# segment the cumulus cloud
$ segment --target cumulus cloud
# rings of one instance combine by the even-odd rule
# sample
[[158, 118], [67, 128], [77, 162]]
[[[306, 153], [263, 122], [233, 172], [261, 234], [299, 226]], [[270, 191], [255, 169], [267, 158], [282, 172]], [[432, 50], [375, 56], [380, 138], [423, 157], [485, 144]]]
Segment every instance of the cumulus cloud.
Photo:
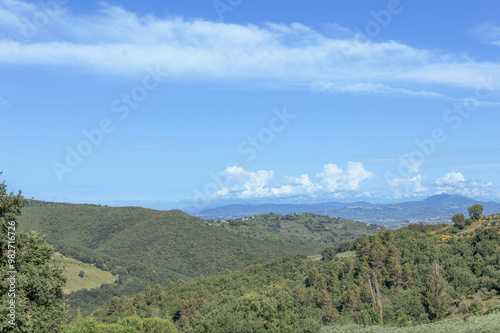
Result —
[[349, 162], [346, 167], [345, 171], [339, 168], [334, 164], [326, 164], [323, 168], [323, 172], [316, 175], [320, 179], [315, 182], [306, 173], [298, 177], [292, 176], [284, 176], [281, 181], [276, 181], [274, 170], [260, 170], [255, 172], [249, 171], [237, 166], [229, 167], [220, 174], [220, 178], [224, 180], [224, 185], [218, 191], [216, 196], [226, 198], [251, 199], [267, 198], [271, 197], [276, 198], [299, 196], [318, 197], [325, 196], [341, 198], [348, 196], [354, 196], [361, 187], [361, 183], [366, 180], [374, 177], [374, 174], [364, 169], [363, 165], [358, 162]]
[[397, 178], [393, 178], [388, 181], [393, 191], [393, 195], [397, 198], [405, 198], [418, 197], [424, 195], [428, 190], [422, 183], [422, 175], [417, 175], [413, 177]]
[[465, 179], [463, 175], [459, 172], [451, 172], [441, 177], [436, 180], [436, 184], [440, 186], [453, 185], [451, 186], [456, 185], [462, 182], [465, 182]]
[[323, 172], [317, 174], [317, 177], [322, 178], [321, 182], [324, 186], [325, 190], [329, 192], [335, 192], [340, 190], [345, 191], [345, 190], [350, 191], [358, 190], [360, 187], [360, 183], [375, 176], [374, 174], [364, 169], [362, 163], [358, 162], [348, 162], [345, 172], [335, 164], [326, 164], [323, 168]]
[[396, 177], [388, 180], [389, 184], [392, 189], [393, 196], [397, 198], [406, 198], [430, 196], [436, 194], [446, 193], [451, 194], [459, 194], [470, 197], [490, 198], [495, 196], [495, 186], [490, 182], [468, 181], [462, 173], [452, 171], [434, 180], [423, 183], [423, 178], [420, 174], [413, 177], [399, 178]]
[[488, 197], [492, 196], [492, 191], [495, 189], [493, 184], [489, 182], [468, 181], [460, 172], [450, 172], [445, 175], [439, 178], [435, 182], [436, 186], [436, 190], [441, 193], [445, 192], [448, 193], [456, 193], [472, 197]]
[[[142, 15], [100, 2], [98, 10], [91, 14], [77, 15], [60, 6], [47, 9], [40, 5], [14, 0], [1, 0], [0, 5], [0, 64], [22, 64], [83, 67], [114, 75], [141, 75], [149, 67], [159, 67], [173, 79], [227, 79], [258, 80], [273, 87], [293, 85], [304, 88], [344, 93], [405, 95], [428, 98], [443, 98], [443, 93], [410, 89], [426, 83], [435, 87], [477, 87], [477, 78], [487, 73], [500, 72], [500, 64], [493, 62], [478, 62], [458, 54], [447, 54], [442, 51], [417, 48], [393, 41], [362, 41], [346, 29], [333, 24], [334, 30], [343, 32], [332, 37], [299, 23], [285, 24], [274, 23], [241, 25], [178, 17], [159, 18], [152, 15]], [[494, 90], [500, 86], [495, 82]], [[35, 16], [40, 20], [33, 22]]]
[[327, 200], [331, 199], [342, 200], [365, 199], [386, 201], [390, 197], [397, 199], [421, 199], [432, 195], [444, 193], [462, 195], [475, 198], [485, 198], [494, 199], [498, 197], [498, 188], [490, 182], [484, 182], [469, 180], [460, 172], [451, 171], [438, 178], [430, 179], [423, 175], [419, 174], [409, 177], [394, 177], [387, 179], [390, 190], [389, 194], [379, 187], [377, 191], [373, 190], [374, 183], [369, 181], [377, 178], [374, 173], [365, 169], [361, 162], [348, 162], [344, 169], [332, 163], [325, 164], [320, 172], [316, 173], [313, 178], [306, 174], [299, 176], [291, 176], [285, 175], [278, 180], [273, 170], [248, 171], [238, 166], [229, 167], [218, 175], [219, 187], [212, 199], [230, 199], [253, 200], [282, 199]]
[[224, 187], [219, 190], [217, 194], [223, 196], [227, 196], [231, 194], [236, 194], [240, 198], [250, 198], [255, 197], [257, 198], [269, 196], [270, 187], [268, 186], [274, 177], [274, 171], [260, 170], [256, 172], [247, 172], [241, 167], [233, 166], [226, 169], [222, 175], [226, 177], [226, 181], [229, 187]]

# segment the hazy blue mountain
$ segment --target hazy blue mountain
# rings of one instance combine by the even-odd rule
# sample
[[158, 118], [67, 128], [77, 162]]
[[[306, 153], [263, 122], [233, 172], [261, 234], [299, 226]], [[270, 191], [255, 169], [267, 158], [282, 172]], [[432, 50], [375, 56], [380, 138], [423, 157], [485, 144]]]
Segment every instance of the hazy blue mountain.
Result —
[[328, 202], [316, 204], [272, 204], [246, 205], [236, 204], [203, 210], [192, 215], [205, 219], [226, 219], [265, 214], [272, 212], [280, 214], [301, 213], [311, 213], [372, 223], [392, 223], [426, 221], [449, 220], [451, 216], [457, 213], [464, 213], [467, 217], [467, 208], [474, 204], [480, 203], [485, 207], [484, 215], [500, 213], [500, 202], [480, 202], [460, 195], [438, 194], [421, 201], [404, 202], [393, 204], [375, 204], [363, 201], [351, 203], [333, 202]]

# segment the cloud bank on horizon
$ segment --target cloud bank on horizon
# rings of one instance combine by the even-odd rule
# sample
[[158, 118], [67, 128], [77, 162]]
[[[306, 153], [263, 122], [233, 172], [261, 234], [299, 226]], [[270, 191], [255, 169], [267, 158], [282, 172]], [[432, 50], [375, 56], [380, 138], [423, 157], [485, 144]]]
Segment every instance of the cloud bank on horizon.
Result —
[[[446, 88], [476, 88], [478, 78], [500, 74], [500, 66], [497, 62], [479, 61], [466, 55], [415, 47], [394, 41], [376, 42], [346, 28], [342, 28], [342, 38], [331, 37], [300, 23], [286, 24], [274, 23], [242, 25], [179, 17], [158, 18], [152, 15], [140, 15], [100, 1], [95, 13], [76, 15], [60, 5], [44, 6], [17, 0], [1, 0], [0, 5], [0, 63], [18, 65], [39, 65], [83, 68], [110, 75], [138, 75], [150, 67], [159, 67], [173, 79], [242, 80], [254, 80], [264, 87], [290, 87], [332, 93], [408, 95], [426, 98], [454, 99], [446, 94]], [[492, 22], [487, 22], [472, 29], [487, 43], [499, 45], [499, 26]], [[423, 84], [430, 87], [433, 91], [416, 88]], [[496, 82], [493, 90], [498, 91], [500, 85]]]
[[[300, 200], [311, 200], [320, 201], [329, 200], [368, 199], [379, 196], [380, 190], [369, 186], [370, 180], [381, 177], [365, 169], [361, 162], [348, 162], [344, 170], [333, 163], [324, 164], [322, 172], [317, 172], [314, 178], [306, 174], [299, 176], [283, 176], [281, 180], [277, 180], [273, 170], [246, 171], [242, 166], [231, 166], [218, 174], [218, 188], [211, 193], [205, 193], [208, 197], [203, 200], [237, 199], [242, 200], [252, 200], [279, 199], [293, 197]], [[462, 173], [452, 171], [434, 180], [425, 180], [420, 174], [410, 177], [387, 179], [392, 188], [394, 199], [408, 199], [431, 196], [436, 194], [447, 193], [459, 194], [471, 197], [494, 197], [496, 188], [490, 181], [484, 183], [466, 180]]]

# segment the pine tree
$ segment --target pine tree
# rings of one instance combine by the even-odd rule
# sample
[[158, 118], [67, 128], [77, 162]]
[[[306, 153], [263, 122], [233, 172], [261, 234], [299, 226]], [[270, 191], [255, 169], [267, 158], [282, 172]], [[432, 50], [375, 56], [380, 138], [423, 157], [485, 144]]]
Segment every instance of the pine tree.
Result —
[[446, 282], [441, 275], [441, 269], [438, 261], [436, 259], [432, 265], [430, 277], [423, 294], [423, 304], [430, 320], [434, 320], [442, 318], [446, 312], [449, 304], [449, 295], [445, 292], [446, 286]]

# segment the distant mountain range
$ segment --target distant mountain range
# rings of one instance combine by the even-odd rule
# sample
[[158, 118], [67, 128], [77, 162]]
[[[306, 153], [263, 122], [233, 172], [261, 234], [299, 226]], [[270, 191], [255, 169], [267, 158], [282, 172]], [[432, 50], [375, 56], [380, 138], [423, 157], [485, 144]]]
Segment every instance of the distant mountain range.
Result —
[[393, 223], [440, 221], [449, 220], [455, 213], [464, 213], [467, 217], [467, 208], [474, 204], [483, 204], [485, 215], [500, 213], [500, 202], [481, 202], [459, 195], [440, 194], [432, 196], [422, 201], [405, 202], [394, 204], [375, 204], [363, 201], [350, 203], [334, 202], [328, 202], [316, 204], [269, 204], [251, 205], [235, 204], [204, 210], [191, 215], [205, 219], [226, 219], [266, 214], [271, 212], [279, 214], [302, 213], [311, 213], [372, 223], [378, 223], [382, 224]]

